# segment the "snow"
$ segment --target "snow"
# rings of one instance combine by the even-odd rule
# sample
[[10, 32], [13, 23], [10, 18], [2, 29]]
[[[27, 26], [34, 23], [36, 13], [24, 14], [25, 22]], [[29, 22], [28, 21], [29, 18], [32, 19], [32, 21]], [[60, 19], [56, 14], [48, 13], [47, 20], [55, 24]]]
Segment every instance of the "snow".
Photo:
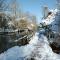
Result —
[[46, 37], [44, 35], [37, 33], [31, 38], [31, 41], [29, 42], [30, 43], [24, 46], [18, 47], [20, 46], [16, 46], [9, 49], [3, 53], [0, 54], [0, 60], [31, 60], [32, 57], [34, 60], [60, 60], [60, 55], [58, 55], [54, 53], [53, 52], [49, 45], [49, 44]]
[[60, 20], [60, 10], [56, 9], [52, 10], [49, 11], [53, 13], [49, 15], [48, 16], [47, 18], [42, 20], [42, 23], [45, 23], [47, 25], [51, 25], [49, 24], [53, 25], [51, 27], [52, 31], [53, 31], [60, 34], [60, 22], [59, 24]]
[[46, 23], [44, 24], [48, 25], [55, 21], [55, 16], [58, 10], [56, 8], [55, 10], [51, 10], [49, 11], [53, 13], [47, 17], [47, 18], [42, 20], [42, 23]]

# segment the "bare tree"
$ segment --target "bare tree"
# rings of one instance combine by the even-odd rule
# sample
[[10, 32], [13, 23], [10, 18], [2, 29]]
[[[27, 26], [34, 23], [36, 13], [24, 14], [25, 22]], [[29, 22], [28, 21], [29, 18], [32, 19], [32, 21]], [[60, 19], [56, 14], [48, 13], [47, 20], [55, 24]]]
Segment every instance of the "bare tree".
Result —
[[0, 0], [0, 11], [7, 11], [9, 8], [9, 3], [8, 5], [7, 0]]

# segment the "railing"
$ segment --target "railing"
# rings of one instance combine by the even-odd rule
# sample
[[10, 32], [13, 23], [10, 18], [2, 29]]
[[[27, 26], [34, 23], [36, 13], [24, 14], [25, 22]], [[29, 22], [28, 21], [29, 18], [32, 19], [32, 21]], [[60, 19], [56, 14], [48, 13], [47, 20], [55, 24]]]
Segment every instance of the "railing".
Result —
[[22, 37], [15, 40], [10, 40], [7, 42], [11, 43], [15, 43], [25, 38], [27, 38], [28, 42], [30, 39], [33, 35], [33, 34], [30, 35], [26, 35]]
[[[24, 36], [22, 37], [16, 38], [16, 40], [12, 39], [13, 40], [8, 40], [8, 43], [14, 43], [18, 42], [23, 39], [27, 39], [29, 42], [30, 39], [33, 35], [33, 33], [29, 35], [27, 34], [19, 33], [17, 34]], [[4, 31], [0, 31], [0, 36], [2, 32], [3, 37], [4, 36], [7, 36], [14, 35], [14, 33], [18, 32], [18, 29], [14, 30], [9, 30], [11, 31], [8, 30]], [[26, 31], [26, 30], [24, 32], [28, 33]], [[6, 33], [5, 35], [3, 34]], [[16, 37], [17, 37], [17, 36], [16, 35]]]

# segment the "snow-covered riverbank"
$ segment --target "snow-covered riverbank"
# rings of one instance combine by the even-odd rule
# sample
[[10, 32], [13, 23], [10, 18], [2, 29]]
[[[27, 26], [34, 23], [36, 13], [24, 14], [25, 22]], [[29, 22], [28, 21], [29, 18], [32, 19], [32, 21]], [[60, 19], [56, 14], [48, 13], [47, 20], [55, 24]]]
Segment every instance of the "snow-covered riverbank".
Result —
[[20, 46], [16, 46], [9, 49], [5, 52], [1, 54], [0, 55], [0, 60], [33, 60], [31, 59], [36, 60], [60, 60], [60, 55], [58, 55], [54, 53], [53, 52], [49, 45], [49, 44], [46, 37], [43, 35], [38, 34], [40, 33], [36, 33], [31, 39], [31, 41], [29, 42], [30, 43], [24, 46], [18, 47]]

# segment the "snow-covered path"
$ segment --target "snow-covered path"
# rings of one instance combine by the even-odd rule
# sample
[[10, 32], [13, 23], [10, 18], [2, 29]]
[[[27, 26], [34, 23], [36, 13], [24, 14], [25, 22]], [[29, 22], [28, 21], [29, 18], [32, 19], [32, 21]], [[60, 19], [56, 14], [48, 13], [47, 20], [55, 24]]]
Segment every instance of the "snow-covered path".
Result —
[[20, 46], [16, 46], [9, 49], [5, 52], [1, 54], [0, 55], [0, 60], [33, 60], [31, 59], [38, 60], [60, 60], [60, 55], [58, 55], [54, 53], [53, 52], [49, 45], [49, 44], [46, 37], [43, 35], [38, 34], [40, 33], [36, 33], [33, 37], [33, 39], [32, 37], [30, 42], [28, 42], [30, 43], [24, 46], [18, 47]]

